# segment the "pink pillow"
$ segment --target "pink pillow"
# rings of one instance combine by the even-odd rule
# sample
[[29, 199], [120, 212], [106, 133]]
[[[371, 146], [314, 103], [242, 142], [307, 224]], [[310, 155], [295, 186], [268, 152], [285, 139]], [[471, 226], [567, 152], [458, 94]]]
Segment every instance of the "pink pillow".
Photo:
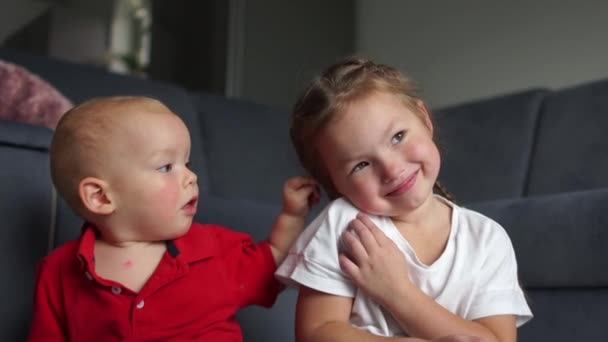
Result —
[[8, 62], [0, 60], [0, 119], [17, 121], [37, 125], [41, 125], [53, 129], [55, 128], [61, 116], [74, 105], [65, 97], [51, 85], [36, 75], [30, 72], [24, 68]]

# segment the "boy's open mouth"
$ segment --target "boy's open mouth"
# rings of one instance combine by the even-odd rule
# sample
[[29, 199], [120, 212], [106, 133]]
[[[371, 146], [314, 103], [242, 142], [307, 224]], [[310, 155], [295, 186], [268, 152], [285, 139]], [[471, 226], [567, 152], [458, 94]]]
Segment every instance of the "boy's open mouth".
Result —
[[193, 215], [196, 213], [197, 209], [198, 196], [195, 196], [185, 204], [182, 208], [188, 215]]
[[185, 207], [195, 207], [198, 199], [198, 197], [196, 196], [191, 199], [191, 200], [186, 203]]

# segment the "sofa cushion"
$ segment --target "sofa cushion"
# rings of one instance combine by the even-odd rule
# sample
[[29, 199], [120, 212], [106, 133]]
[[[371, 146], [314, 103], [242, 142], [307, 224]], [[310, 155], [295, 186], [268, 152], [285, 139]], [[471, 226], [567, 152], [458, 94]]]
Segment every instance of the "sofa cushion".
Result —
[[435, 134], [442, 156], [442, 164], [439, 179], [454, 196], [458, 200], [465, 203], [503, 198], [519, 197], [523, 194], [538, 113], [546, 91], [542, 90], [531, 90], [523, 92], [442, 109], [435, 112], [436, 129]]
[[195, 219], [200, 222], [218, 224], [251, 235], [255, 241], [260, 241], [267, 238], [276, 216], [280, 212], [281, 206], [277, 205], [244, 199], [226, 199], [202, 194], [199, 199], [199, 207]]
[[556, 341], [608, 341], [608, 324], [601, 323], [606, 315], [608, 304], [608, 288], [580, 288], [558, 289], [533, 289], [527, 291], [528, 302], [534, 315], [533, 319], [518, 329], [518, 342]]
[[1, 256], [0, 273], [4, 275], [4, 280], [0, 284], [0, 292], [4, 294], [0, 310], [0, 341], [25, 341], [31, 313], [35, 269], [36, 263], [48, 252], [50, 236], [53, 226], [53, 201], [54, 197], [48, 166], [48, 149], [51, 137], [51, 131], [45, 127], [29, 125], [11, 121], [0, 120], [0, 179], [2, 183], [0, 187], [0, 216], [2, 220], [0, 232], [0, 250]]
[[192, 142], [191, 163], [199, 177], [198, 182], [201, 189], [206, 190], [208, 186], [206, 175], [206, 166], [204, 152], [201, 145], [202, 141], [201, 134], [199, 130], [198, 116], [188, 92], [177, 86], [161, 82], [111, 73], [101, 68], [56, 60], [51, 58], [31, 55], [8, 49], [0, 49], [0, 58], [16, 63], [41, 76], [75, 103], [81, 102], [90, 98], [98, 96], [125, 95], [137, 95], [148, 96], [158, 99], [164, 103], [182, 118], [190, 130]]
[[0, 60], [0, 118], [12, 120], [31, 124], [40, 125], [54, 129], [62, 115], [74, 105], [51, 85], [47, 82], [19, 65]]
[[608, 128], [608, 81], [601, 81], [554, 92], [548, 96], [542, 109], [537, 140], [533, 156], [527, 193], [531, 195], [555, 193], [591, 189], [601, 187], [608, 187], [608, 160], [607, 156], [608, 142], [605, 135]]
[[295, 310], [298, 294], [297, 288], [287, 288], [280, 294], [272, 308], [269, 309], [258, 306], [250, 306], [240, 310], [236, 315], [242, 329], [244, 342], [273, 341], [295, 341]]
[[527, 289], [542, 288], [555, 288], [608, 287], [608, 229], [608, 188], [601, 189], [563, 194], [534, 197], [517, 200], [506, 200], [474, 204], [470, 207], [496, 220], [506, 229], [512, 241], [518, 260], [520, 279]]
[[208, 163], [212, 166], [209, 170], [210, 190], [214, 195], [226, 198], [244, 198], [254, 200], [260, 200], [272, 203], [280, 203], [282, 186], [287, 177], [303, 174], [291, 145], [288, 132], [289, 115], [286, 111], [282, 111], [266, 106], [245, 101], [198, 93], [196, 104], [202, 116], [201, 126]]

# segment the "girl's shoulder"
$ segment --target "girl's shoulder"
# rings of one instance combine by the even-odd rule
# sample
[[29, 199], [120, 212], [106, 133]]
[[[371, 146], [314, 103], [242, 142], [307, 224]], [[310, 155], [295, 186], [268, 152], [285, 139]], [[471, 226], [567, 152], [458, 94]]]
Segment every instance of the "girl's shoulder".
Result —
[[349, 201], [343, 197], [339, 197], [339, 198], [332, 200], [323, 210], [334, 215], [339, 214], [350, 214], [354, 213], [356, 214], [359, 210]]
[[[358, 213], [362, 212], [361, 210], [354, 206], [351, 202], [341, 196], [329, 203], [323, 210], [316, 220], [317, 225], [323, 225], [333, 230], [342, 231], [347, 228], [350, 222], [355, 219]], [[379, 216], [366, 213], [364, 214], [381, 229], [387, 225], [390, 225], [391, 219], [385, 216]]]
[[347, 200], [343, 198], [338, 198], [329, 203], [313, 221], [308, 225], [307, 230], [317, 231], [322, 230], [329, 231], [334, 234], [338, 234], [342, 231], [347, 228], [349, 223], [357, 216], [359, 210], [355, 207]]
[[444, 199], [452, 208], [452, 227], [457, 230], [459, 236], [467, 236], [477, 241], [483, 241], [485, 245], [488, 243], [501, 245], [506, 242], [511, 243], [507, 232], [500, 223], [480, 212], [455, 204]]

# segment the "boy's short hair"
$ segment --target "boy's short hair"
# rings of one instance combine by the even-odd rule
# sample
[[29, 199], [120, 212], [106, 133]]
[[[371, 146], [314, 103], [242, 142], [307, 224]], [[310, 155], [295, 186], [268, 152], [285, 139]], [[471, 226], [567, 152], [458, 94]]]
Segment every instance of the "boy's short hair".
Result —
[[78, 105], [66, 112], [58, 123], [52, 138], [50, 153], [50, 164], [52, 181], [59, 194], [63, 197], [71, 208], [83, 217], [85, 213], [78, 192], [79, 183], [86, 177], [100, 177], [106, 158], [111, 158], [114, 152], [109, 148], [112, 137], [117, 131], [117, 126], [125, 115], [136, 109], [140, 111], [163, 109], [169, 111], [160, 101], [151, 98], [138, 96], [114, 96], [93, 98]]

